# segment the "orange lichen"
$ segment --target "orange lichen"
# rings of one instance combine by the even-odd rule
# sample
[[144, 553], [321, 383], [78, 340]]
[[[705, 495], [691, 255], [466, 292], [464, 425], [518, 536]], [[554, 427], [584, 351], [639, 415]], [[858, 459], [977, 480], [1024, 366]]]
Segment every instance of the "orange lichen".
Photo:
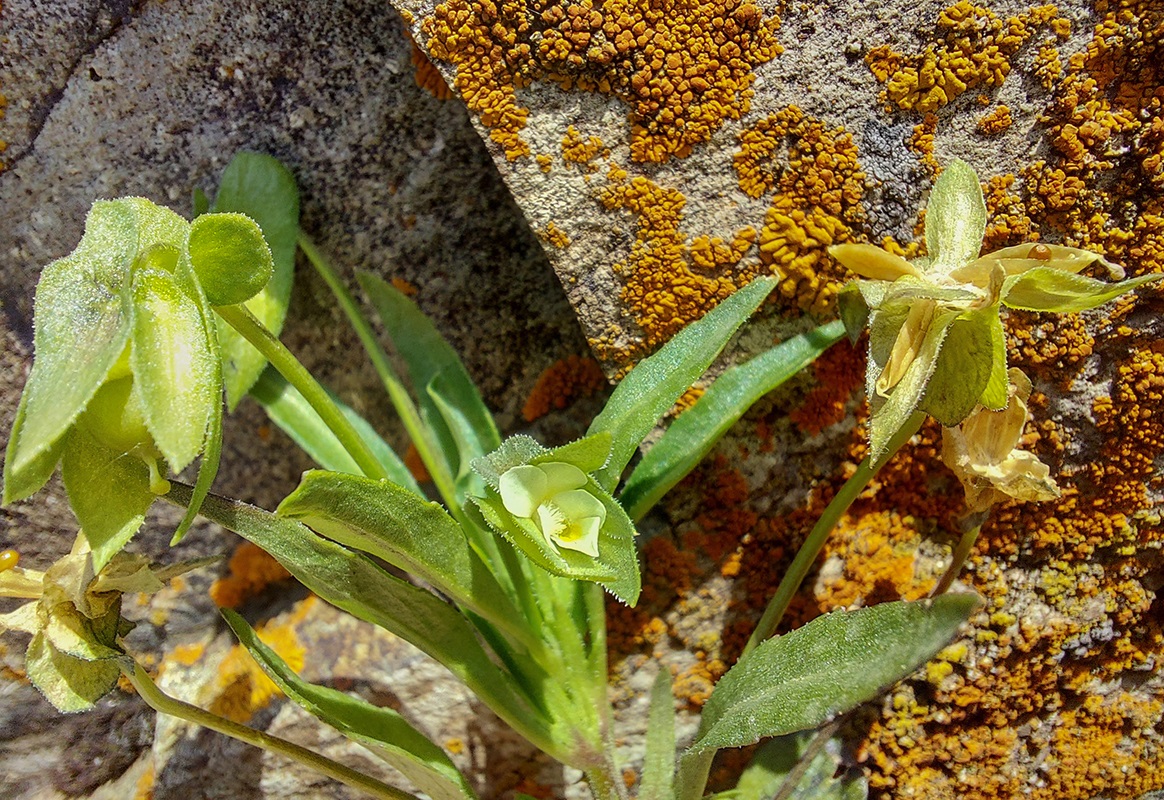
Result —
[[614, 95], [629, 106], [631, 155], [637, 161], [663, 162], [672, 157], [684, 157], [730, 119], [737, 119], [749, 109], [754, 66], [772, 60], [781, 50], [774, 37], [779, 22], [749, 0], [678, 0], [665, 8], [641, 0], [598, 3], [587, 0], [558, 4], [543, 0], [445, 0], [421, 26], [432, 57], [457, 65], [455, 87], [511, 160], [530, 154], [528, 145], [521, 137], [529, 112], [517, 102], [516, 90], [539, 80], [570, 89]]
[[571, 355], [552, 364], [541, 373], [523, 407], [523, 417], [528, 423], [537, 420], [553, 409], [563, 409], [579, 398], [591, 396], [607, 387], [608, 383], [599, 365], [593, 358]]
[[692, 407], [703, 395], [705, 390], [702, 386], [697, 385], [688, 388], [676, 401], [669, 413], [669, 415], [677, 417]]
[[169, 657], [172, 660], [184, 666], [191, 666], [199, 661], [205, 653], [205, 645], [202, 643], [192, 643], [190, 644], [180, 644], [174, 648]]
[[853, 394], [864, 382], [865, 363], [860, 350], [855, 348], [846, 341], [842, 341], [828, 349], [813, 364], [812, 369], [816, 384], [800, 405], [789, 413], [789, 419], [802, 430], [811, 435], [819, 434], [823, 429], [844, 419], [847, 405]]
[[984, 135], [990, 136], [1000, 134], [1012, 125], [1013, 121], [1009, 107], [1005, 105], [1000, 105], [978, 119], [977, 124], [978, 131]]
[[594, 173], [600, 167], [593, 162], [601, 156], [609, 156], [609, 151], [605, 148], [601, 139], [594, 136], [586, 138], [571, 124], [561, 140], [561, 150], [563, 162], [577, 164]]
[[539, 238], [557, 248], [562, 249], [569, 246], [570, 242], [569, 236], [551, 221], [547, 223], [544, 229], [539, 234]]
[[[243, 724], [282, 693], [242, 645], [235, 645], [220, 664], [215, 681], [215, 699], [210, 705], [210, 711]], [[306, 650], [299, 639], [294, 627], [305, 619], [315, 601], [313, 596], [297, 603], [295, 608], [284, 620], [271, 620], [255, 628], [258, 638], [280, 656], [294, 672], [299, 672], [305, 664]]]
[[215, 581], [210, 588], [210, 595], [218, 607], [237, 608], [272, 584], [289, 579], [291, 574], [272, 557], [260, 548], [249, 542], [243, 542], [236, 548], [229, 561], [230, 574]]
[[[826, 254], [828, 246], [852, 238], [852, 229], [863, 221], [864, 174], [857, 160], [857, 149], [849, 133], [804, 115], [797, 106], [790, 106], [755, 123], [740, 133], [740, 149], [733, 158], [741, 190], [756, 198], [776, 190], [758, 238], [761, 265], [782, 278], [778, 292], [800, 309], [819, 316], [830, 312], [845, 271]], [[776, 152], [787, 146], [787, 167], [774, 164]]]
[[418, 483], [426, 483], [432, 479], [414, 443], [410, 442], [404, 456], [404, 461], [405, 465]]
[[936, 111], [968, 90], [1000, 86], [1011, 70], [1010, 59], [1027, 43], [1039, 28], [1050, 24], [1056, 19], [1057, 9], [1051, 5], [1039, 6], [1004, 20], [985, 7], [962, 0], [942, 10], [937, 22], [936, 42], [928, 45], [921, 53], [912, 56], [896, 53], [885, 46], [870, 49], [865, 61], [878, 81], [886, 85], [881, 99], [903, 110]]
[[449, 100], [452, 96], [452, 91], [440, 73], [413, 39], [409, 33], [405, 31], [411, 47], [411, 62], [415, 69], [415, 80], [417, 85], [431, 94], [439, 100]]
[[394, 276], [391, 280], [391, 285], [404, 295], [411, 297], [416, 295], [419, 290], [417, 286], [404, 278]]
[[548, 175], [552, 169], [553, 158], [546, 154], [539, 154], [534, 158], [541, 172]]
[[[720, 264], [720, 276], [693, 272], [689, 262], [690, 247], [680, 228], [686, 198], [677, 190], [663, 187], [643, 177], [636, 177], [630, 181], [615, 183], [603, 191], [600, 200], [607, 209], [629, 211], [636, 216], [638, 228], [629, 258], [615, 266], [615, 272], [625, 277], [620, 297], [646, 335], [642, 349], [652, 349], [668, 339], [689, 323], [697, 319], [753, 277], [754, 273], [730, 271], [734, 263]], [[744, 240], [748, 234], [742, 231], [734, 238]]]

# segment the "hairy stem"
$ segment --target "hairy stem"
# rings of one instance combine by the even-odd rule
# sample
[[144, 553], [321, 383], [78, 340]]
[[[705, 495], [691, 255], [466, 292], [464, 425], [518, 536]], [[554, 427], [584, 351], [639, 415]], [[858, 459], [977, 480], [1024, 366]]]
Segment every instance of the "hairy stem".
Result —
[[385, 800], [418, 800], [415, 795], [397, 789], [333, 760], [288, 741], [237, 723], [165, 694], [154, 682], [140, 664], [121, 664], [123, 673], [146, 703], [159, 713], [167, 714], [210, 729], [251, 745], [282, 755], [373, 797]]
[[298, 360], [244, 305], [214, 307], [215, 312], [258, 350], [292, 386], [296, 388], [318, 414], [367, 477], [386, 480], [389, 476], [363, 439], [331, 399], [324, 389]]

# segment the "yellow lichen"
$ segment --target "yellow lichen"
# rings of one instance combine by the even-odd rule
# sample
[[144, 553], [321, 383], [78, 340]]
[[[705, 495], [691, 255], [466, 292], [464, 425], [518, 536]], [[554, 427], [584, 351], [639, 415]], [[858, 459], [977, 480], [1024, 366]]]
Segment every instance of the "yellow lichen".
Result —
[[571, 124], [560, 142], [563, 162], [577, 164], [592, 172], [598, 171], [598, 165], [593, 162], [602, 155], [609, 155], [609, 151], [605, 148], [601, 139], [593, 136], [586, 138]]
[[990, 136], [1000, 134], [1012, 125], [1013, 121], [1009, 107], [1005, 105], [1000, 105], [978, 119], [977, 126], [978, 131], [984, 135]]
[[545, 227], [539, 234], [539, 238], [553, 246], [560, 249], [566, 248], [570, 243], [570, 239], [568, 235], [560, 229], [552, 222], [552, 221], [547, 223]]
[[229, 562], [230, 574], [215, 581], [210, 588], [210, 594], [217, 606], [228, 608], [238, 608], [247, 600], [255, 596], [272, 584], [289, 579], [291, 575], [279, 562], [257, 546], [249, 542], [243, 542], [236, 548]]
[[555, 2], [545, 0], [445, 0], [421, 26], [432, 57], [457, 65], [455, 87], [511, 160], [530, 154], [528, 144], [520, 137], [529, 113], [517, 100], [515, 90], [540, 80], [566, 88], [618, 96], [630, 109], [630, 153], [637, 162], [663, 162], [672, 157], [684, 157], [730, 119], [737, 119], [749, 109], [754, 66], [772, 60], [781, 50], [774, 37], [778, 22], [750, 0], [676, 0], [665, 8], [642, 0]]
[[407, 32], [405, 32], [411, 47], [411, 62], [415, 70], [415, 83], [441, 101], [452, 98], [452, 91], [441, 74]]

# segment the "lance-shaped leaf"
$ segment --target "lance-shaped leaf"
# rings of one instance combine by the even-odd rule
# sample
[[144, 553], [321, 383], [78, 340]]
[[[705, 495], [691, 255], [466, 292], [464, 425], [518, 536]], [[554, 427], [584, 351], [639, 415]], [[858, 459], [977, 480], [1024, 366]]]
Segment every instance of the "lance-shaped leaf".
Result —
[[464, 800], [476, 797], [470, 786], [445, 753], [395, 711], [377, 706], [329, 687], [315, 685], [301, 679], [276, 652], [262, 642], [251, 627], [235, 612], [223, 608], [222, 614], [238, 639], [265, 672], [288, 697], [319, 719], [378, 755], [434, 800]]
[[1064, 313], [1082, 311], [1097, 307], [1141, 285], [1162, 279], [1164, 275], [1155, 274], [1145, 275], [1115, 283], [1110, 283], [1052, 267], [1037, 267], [1007, 278], [1004, 283], [1002, 293], [1003, 303], [1009, 307], [1033, 311], [1044, 311]]
[[975, 594], [944, 595], [931, 601], [886, 603], [853, 611], [837, 611], [820, 616], [797, 630], [766, 641], [746, 655], [721, 679], [703, 709], [699, 731], [688, 753], [697, 754], [710, 748], [747, 746], [762, 738], [815, 728], [837, 715], [877, 696], [882, 690], [912, 673], [949, 643], [980, 600]]
[[298, 488], [281, 503], [276, 513], [283, 517], [300, 521], [322, 535], [347, 547], [371, 554], [407, 572], [422, 578], [462, 607], [467, 608], [504, 629], [524, 631], [520, 615], [485, 564], [472, 549], [463, 531], [440, 505], [425, 500], [416, 493], [391, 483], [349, 474], [319, 471], [306, 472]]
[[687, 389], [701, 376], [735, 332], [776, 286], [774, 278], [758, 278], [723, 301], [699, 320], [685, 327], [657, 352], [637, 364], [616, 388], [603, 410], [590, 426], [587, 434], [608, 433], [612, 436], [611, 455], [607, 465], [595, 474], [599, 484], [608, 491], [613, 491], [625, 467], [640, 444], [662, 416]]
[[671, 675], [666, 666], [661, 666], [652, 689], [645, 754], [638, 800], [674, 800], [675, 754], [675, 717]]
[[[276, 159], [266, 154], [239, 152], [224, 171], [212, 211], [218, 212], [236, 212], [247, 215], [257, 223], [270, 250], [273, 275], [259, 292], [245, 302], [246, 307], [270, 330], [277, 334], [282, 330], [291, 294], [299, 221], [299, 196], [294, 176]], [[218, 327], [228, 405], [232, 410], [262, 373], [266, 360], [256, 349], [225, 323], [219, 322]]]
[[[461, 473], [462, 456], [458, 441], [429, 388], [433, 386], [433, 390], [449, 408], [455, 409], [475, 433], [481, 449], [474, 459], [500, 446], [500, 438], [492, 417], [459, 357], [432, 323], [408, 297], [381, 279], [368, 273], [359, 273], [358, 279], [380, 318], [396, 349], [405, 361], [424, 423], [435, 435], [445, 460], [454, 476]], [[470, 441], [462, 437], [462, 445]]]
[[727, 370], [708, 387], [696, 403], [673, 422], [664, 435], [647, 453], [632, 473], [618, 499], [633, 519], [638, 520], [699, 463], [719, 439], [753, 404], [804, 368], [844, 335], [844, 323], [834, 321], [809, 332], [793, 337], [744, 363]]
[[[268, 367], [250, 389], [250, 393], [264, 408], [269, 418], [324, 469], [353, 474], [363, 474], [352, 457], [314, 409], [293, 386], [272, 367]], [[416, 493], [422, 495], [413, 475], [391, 448], [365, 419], [329, 392], [329, 396], [356, 429], [393, 482]]]
[[[443, 664], [509, 725], [547, 752], [558, 752], [547, 720], [530, 705], [509, 675], [496, 665], [478, 640], [470, 623], [456, 609], [427, 591], [392, 575], [367, 557], [317, 535], [307, 525], [210, 494], [203, 505], [200, 513], [263, 548], [308, 588], [328, 602], [362, 620], [375, 624], [405, 639]], [[182, 505], [190, 501], [190, 488], [174, 482], [169, 498]]]

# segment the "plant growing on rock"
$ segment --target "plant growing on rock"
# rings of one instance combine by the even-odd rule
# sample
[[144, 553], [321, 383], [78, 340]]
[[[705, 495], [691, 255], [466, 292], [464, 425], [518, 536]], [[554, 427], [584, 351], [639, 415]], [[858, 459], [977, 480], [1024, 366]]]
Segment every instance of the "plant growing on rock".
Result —
[[[8, 447], [4, 501], [31, 496], [59, 464], [81, 529], [72, 552], [44, 574], [19, 568], [14, 553], [0, 555], [0, 594], [34, 601], [0, 619], [0, 628], [30, 633], [29, 678], [63, 711], [84, 710], [124, 675], [153, 708], [286, 755], [379, 798], [414, 796], [297, 746], [164, 695], [124, 645], [121, 594], [155, 589], [184, 565], [156, 569], [121, 552], [158, 496], [188, 509], [177, 539], [197, 512], [264, 548], [320, 598], [411, 643], [447, 667], [505, 722], [550, 756], [584, 772], [596, 798], [625, 798], [608, 698], [604, 592], [633, 605], [641, 592], [634, 525], [756, 400], [804, 367], [845, 333], [841, 322], [828, 323], [724, 372], [623, 480], [638, 446], [773, 289], [774, 279], [758, 278], [683, 331], [626, 375], [582, 439], [551, 449], [525, 436], [502, 437], [460, 359], [409, 299], [375, 276], [361, 273], [358, 281], [408, 370], [408, 380], [396, 373], [364, 313], [324, 257], [298, 229], [298, 195], [288, 171], [268, 157], [242, 153], [228, 169], [213, 209], [203, 197], [193, 223], [140, 198], [97, 203], [77, 251], [47, 267], [37, 294], [36, 360]], [[864, 245], [840, 245], [833, 255], [869, 280], [858, 284], [847, 317], [851, 329], [869, 319], [873, 453], [829, 507], [785, 577], [741, 659], [721, 680], [703, 710], [697, 734], [677, 759], [669, 675], [656, 681], [640, 797], [675, 800], [701, 797], [715, 752], [826, 726], [813, 744], [797, 739], [806, 767], [786, 776], [791, 787], [808, 768], [837, 716], [875, 696], [941, 650], [977, 603], [971, 594], [832, 612], [780, 638], [770, 635], [835, 522], [875, 472], [916, 429], [923, 411], [959, 428], [947, 449], [979, 506], [999, 492], [1036, 499], [1054, 485], [1016, 445], [1031, 387], [1006, 369], [998, 305], [1026, 308], [1085, 307], [1131, 289], [1145, 279], [1109, 285], [1075, 275], [1091, 256], [1065, 247], [978, 255], [984, 221], [977, 181], [966, 165], [954, 164], [934, 189], [927, 231], [930, 260], [910, 263]], [[296, 245], [330, 286], [363, 344], [432, 481], [435, 503], [373, 428], [325, 390], [278, 340]], [[433, 798], [472, 798], [475, 792], [447, 754], [394, 711], [301, 679], [236, 613], [225, 611], [226, 623], [288, 697], [395, 767], [415, 788]], [[231, 407], [248, 391], [319, 464], [272, 513], [208, 492], [218, 461], [223, 390]], [[731, 797], [772, 796], [779, 751], [763, 747]], [[200, 454], [203, 462], [193, 488], [170, 477]], [[402, 579], [382, 562], [424, 583]]]

